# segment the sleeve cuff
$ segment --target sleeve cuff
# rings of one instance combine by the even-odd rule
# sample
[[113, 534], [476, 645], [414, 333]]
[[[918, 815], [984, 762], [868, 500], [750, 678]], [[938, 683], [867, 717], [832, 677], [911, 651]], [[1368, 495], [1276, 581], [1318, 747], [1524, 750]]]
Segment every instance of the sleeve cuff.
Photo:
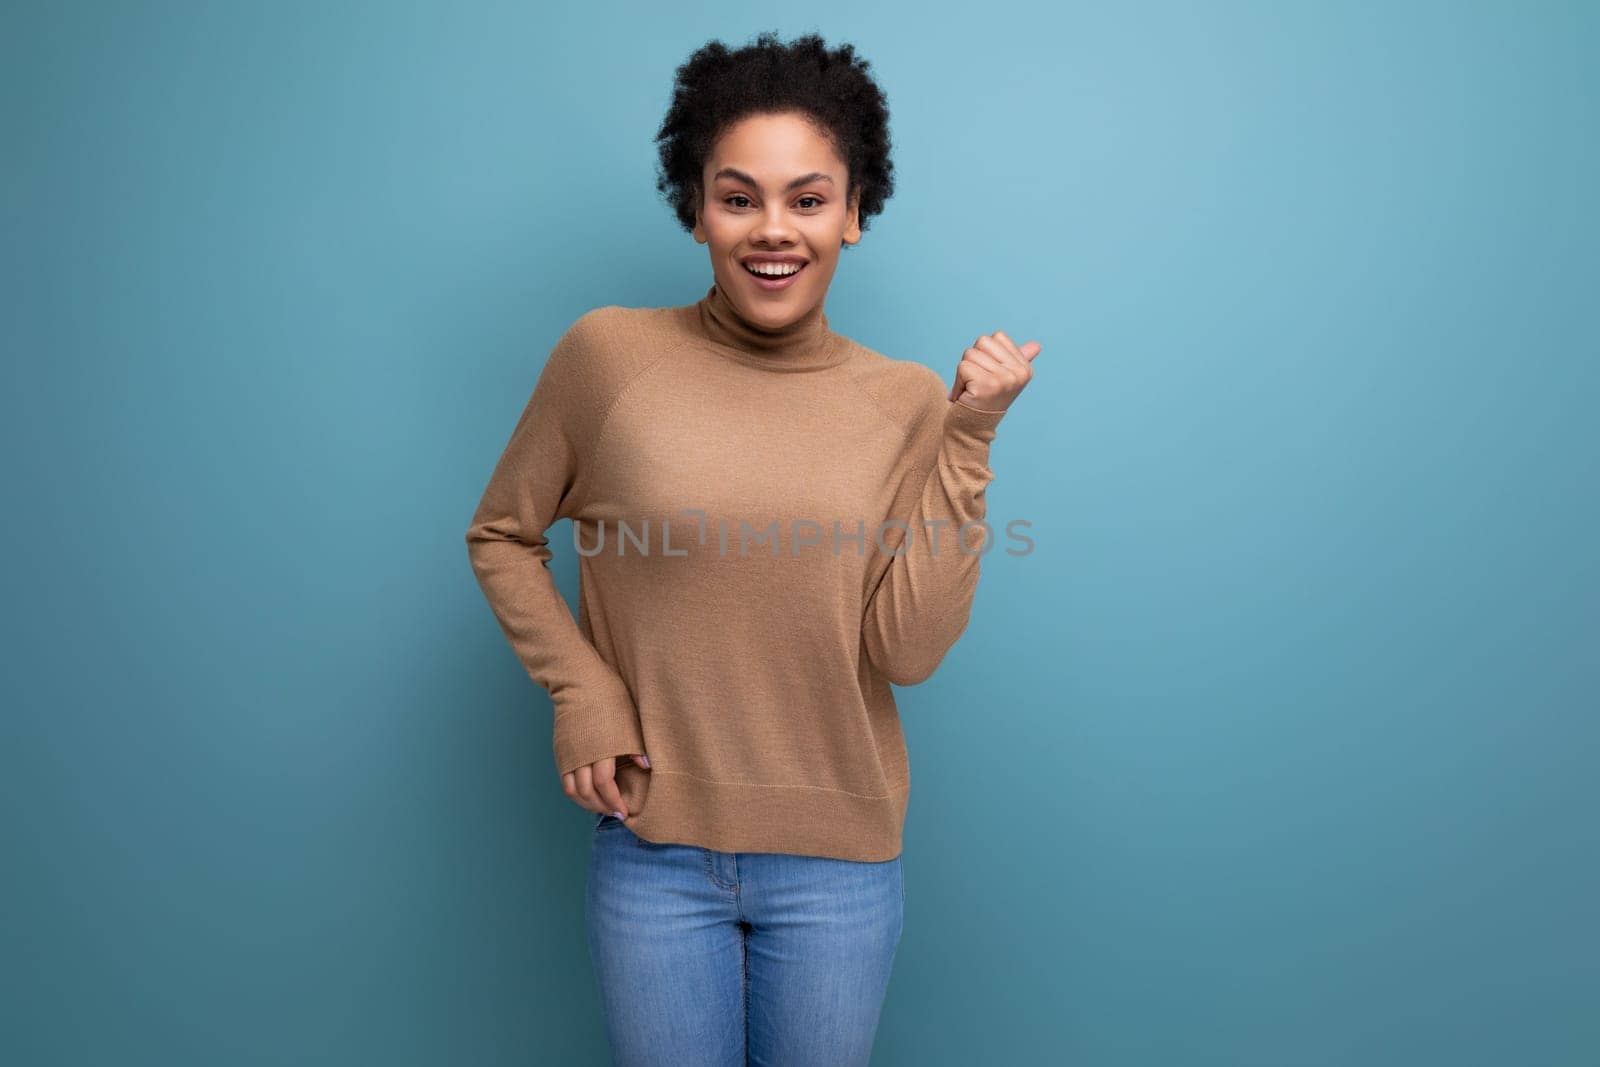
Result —
[[948, 407], [944, 420], [943, 462], [958, 466], [987, 468], [990, 443], [995, 439], [998, 425], [1006, 413], [1006, 409], [992, 411], [973, 408], [959, 401], [947, 401]]
[[624, 695], [623, 699], [602, 704], [558, 710], [554, 720], [553, 747], [558, 773], [564, 774], [602, 759], [645, 752], [638, 714], [630, 698]]

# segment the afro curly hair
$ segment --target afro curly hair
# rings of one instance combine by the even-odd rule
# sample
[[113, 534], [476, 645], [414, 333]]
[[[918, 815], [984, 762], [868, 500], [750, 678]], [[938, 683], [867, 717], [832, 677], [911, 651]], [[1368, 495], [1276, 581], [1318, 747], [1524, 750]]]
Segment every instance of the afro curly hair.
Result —
[[684, 230], [692, 233], [702, 198], [703, 166], [717, 138], [730, 126], [752, 114], [801, 113], [811, 118], [847, 165], [849, 178], [847, 197], [859, 193], [858, 220], [863, 233], [894, 191], [887, 97], [868, 72], [871, 65], [848, 42], [832, 49], [814, 32], [781, 44], [775, 32], [764, 32], [744, 47], [732, 51], [719, 40], [712, 40], [693, 53], [676, 71], [672, 102], [655, 137], [659, 150], [657, 189], [669, 203]]

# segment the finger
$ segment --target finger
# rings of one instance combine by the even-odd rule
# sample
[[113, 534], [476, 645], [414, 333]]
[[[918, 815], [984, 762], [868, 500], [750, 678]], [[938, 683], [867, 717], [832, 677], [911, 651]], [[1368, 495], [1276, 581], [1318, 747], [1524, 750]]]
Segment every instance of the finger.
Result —
[[975, 383], [982, 383], [994, 388], [1005, 387], [1011, 383], [1013, 376], [1007, 365], [997, 356], [982, 348], [973, 347], [966, 350], [961, 364], [969, 369], [965, 379], [969, 388]]
[[643, 754], [634, 754], [630, 756], [636, 764], [648, 770], [651, 766], [647, 756]]
[[967, 349], [963, 356], [963, 362], [980, 369], [982, 373], [999, 375], [1005, 373], [1006, 366], [999, 357], [984, 349], [975, 347]]
[[[978, 376], [978, 370], [983, 364], [975, 362], [968, 366], [968, 361], [979, 352], [978, 345], [979, 340], [973, 342], [973, 347], [962, 352], [962, 362], [955, 364], [955, 384], [950, 385], [949, 400], [954, 400], [962, 394], [962, 390], [966, 388], [966, 382], [973, 381], [974, 376]], [[964, 375], [962, 369], [966, 368]]]
[[1020, 372], [1026, 366], [1027, 361], [1014, 341], [1002, 331], [996, 330], [990, 337], [998, 347], [1007, 364]]
[[1026, 383], [1031, 374], [1028, 363], [1005, 343], [992, 336], [979, 339], [980, 350], [991, 357], [996, 361], [997, 373], [1007, 388], [1019, 388]]
[[1006, 334], [1002, 331], [996, 331], [994, 336], [1008, 345], [1017, 352], [1018, 356], [1027, 362], [1031, 362], [1036, 355], [1042, 350], [1042, 345], [1036, 341], [1030, 341], [1019, 346]]
[[614, 809], [606, 808], [603, 799], [598, 795], [595, 768], [594, 764], [583, 766], [577, 769], [578, 784], [583, 803], [586, 808], [597, 813], [607, 812]]
[[595, 791], [601, 803], [606, 805], [605, 810], [612, 813], [622, 812], [621, 817], [626, 817], [626, 811], [620, 791], [614, 780], [616, 757], [608, 757], [593, 764]]
[[977, 362], [967, 357], [972, 350], [968, 350], [956, 368], [954, 384], [948, 395], [948, 399], [952, 402], [965, 395], [969, 395], [973, 382], [983, 382], [990, 372]]

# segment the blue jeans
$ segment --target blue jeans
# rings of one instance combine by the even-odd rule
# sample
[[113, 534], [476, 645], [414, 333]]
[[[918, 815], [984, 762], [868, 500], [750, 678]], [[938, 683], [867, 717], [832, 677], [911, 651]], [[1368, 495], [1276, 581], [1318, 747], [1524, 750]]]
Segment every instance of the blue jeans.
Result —
[[587, 875], [585, 915], [589, 948], [598, 979], [602, 1011], [614, 1061], [620, 1067], [786, 1067], [867, 1065], [903, 923], [904, 885], [901, 860], [862, 862], [781, 853], [717, 851], [696, 846], [648, 842], [611, 815], [596, 816]]

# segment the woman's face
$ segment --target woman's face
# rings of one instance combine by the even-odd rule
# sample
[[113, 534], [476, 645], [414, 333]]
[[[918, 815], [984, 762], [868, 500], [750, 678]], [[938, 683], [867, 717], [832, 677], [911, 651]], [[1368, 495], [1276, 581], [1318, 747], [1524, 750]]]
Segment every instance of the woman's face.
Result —
[[[847, 166], [805, 117], [788, 113], [749, 116], [728, 129], [714, 145], [702, 172], [703, 195], [694, 232], [695, 241], [708, 245], [716, 284], [748, 321], [767, 328], [779, 328], [797, 320], [824, 299], [844, 244], [860, 241], [857, 201], [846, 202]], [[783, 262], [803, 264], [794, 275], [752, 274], [749, 264]]]

